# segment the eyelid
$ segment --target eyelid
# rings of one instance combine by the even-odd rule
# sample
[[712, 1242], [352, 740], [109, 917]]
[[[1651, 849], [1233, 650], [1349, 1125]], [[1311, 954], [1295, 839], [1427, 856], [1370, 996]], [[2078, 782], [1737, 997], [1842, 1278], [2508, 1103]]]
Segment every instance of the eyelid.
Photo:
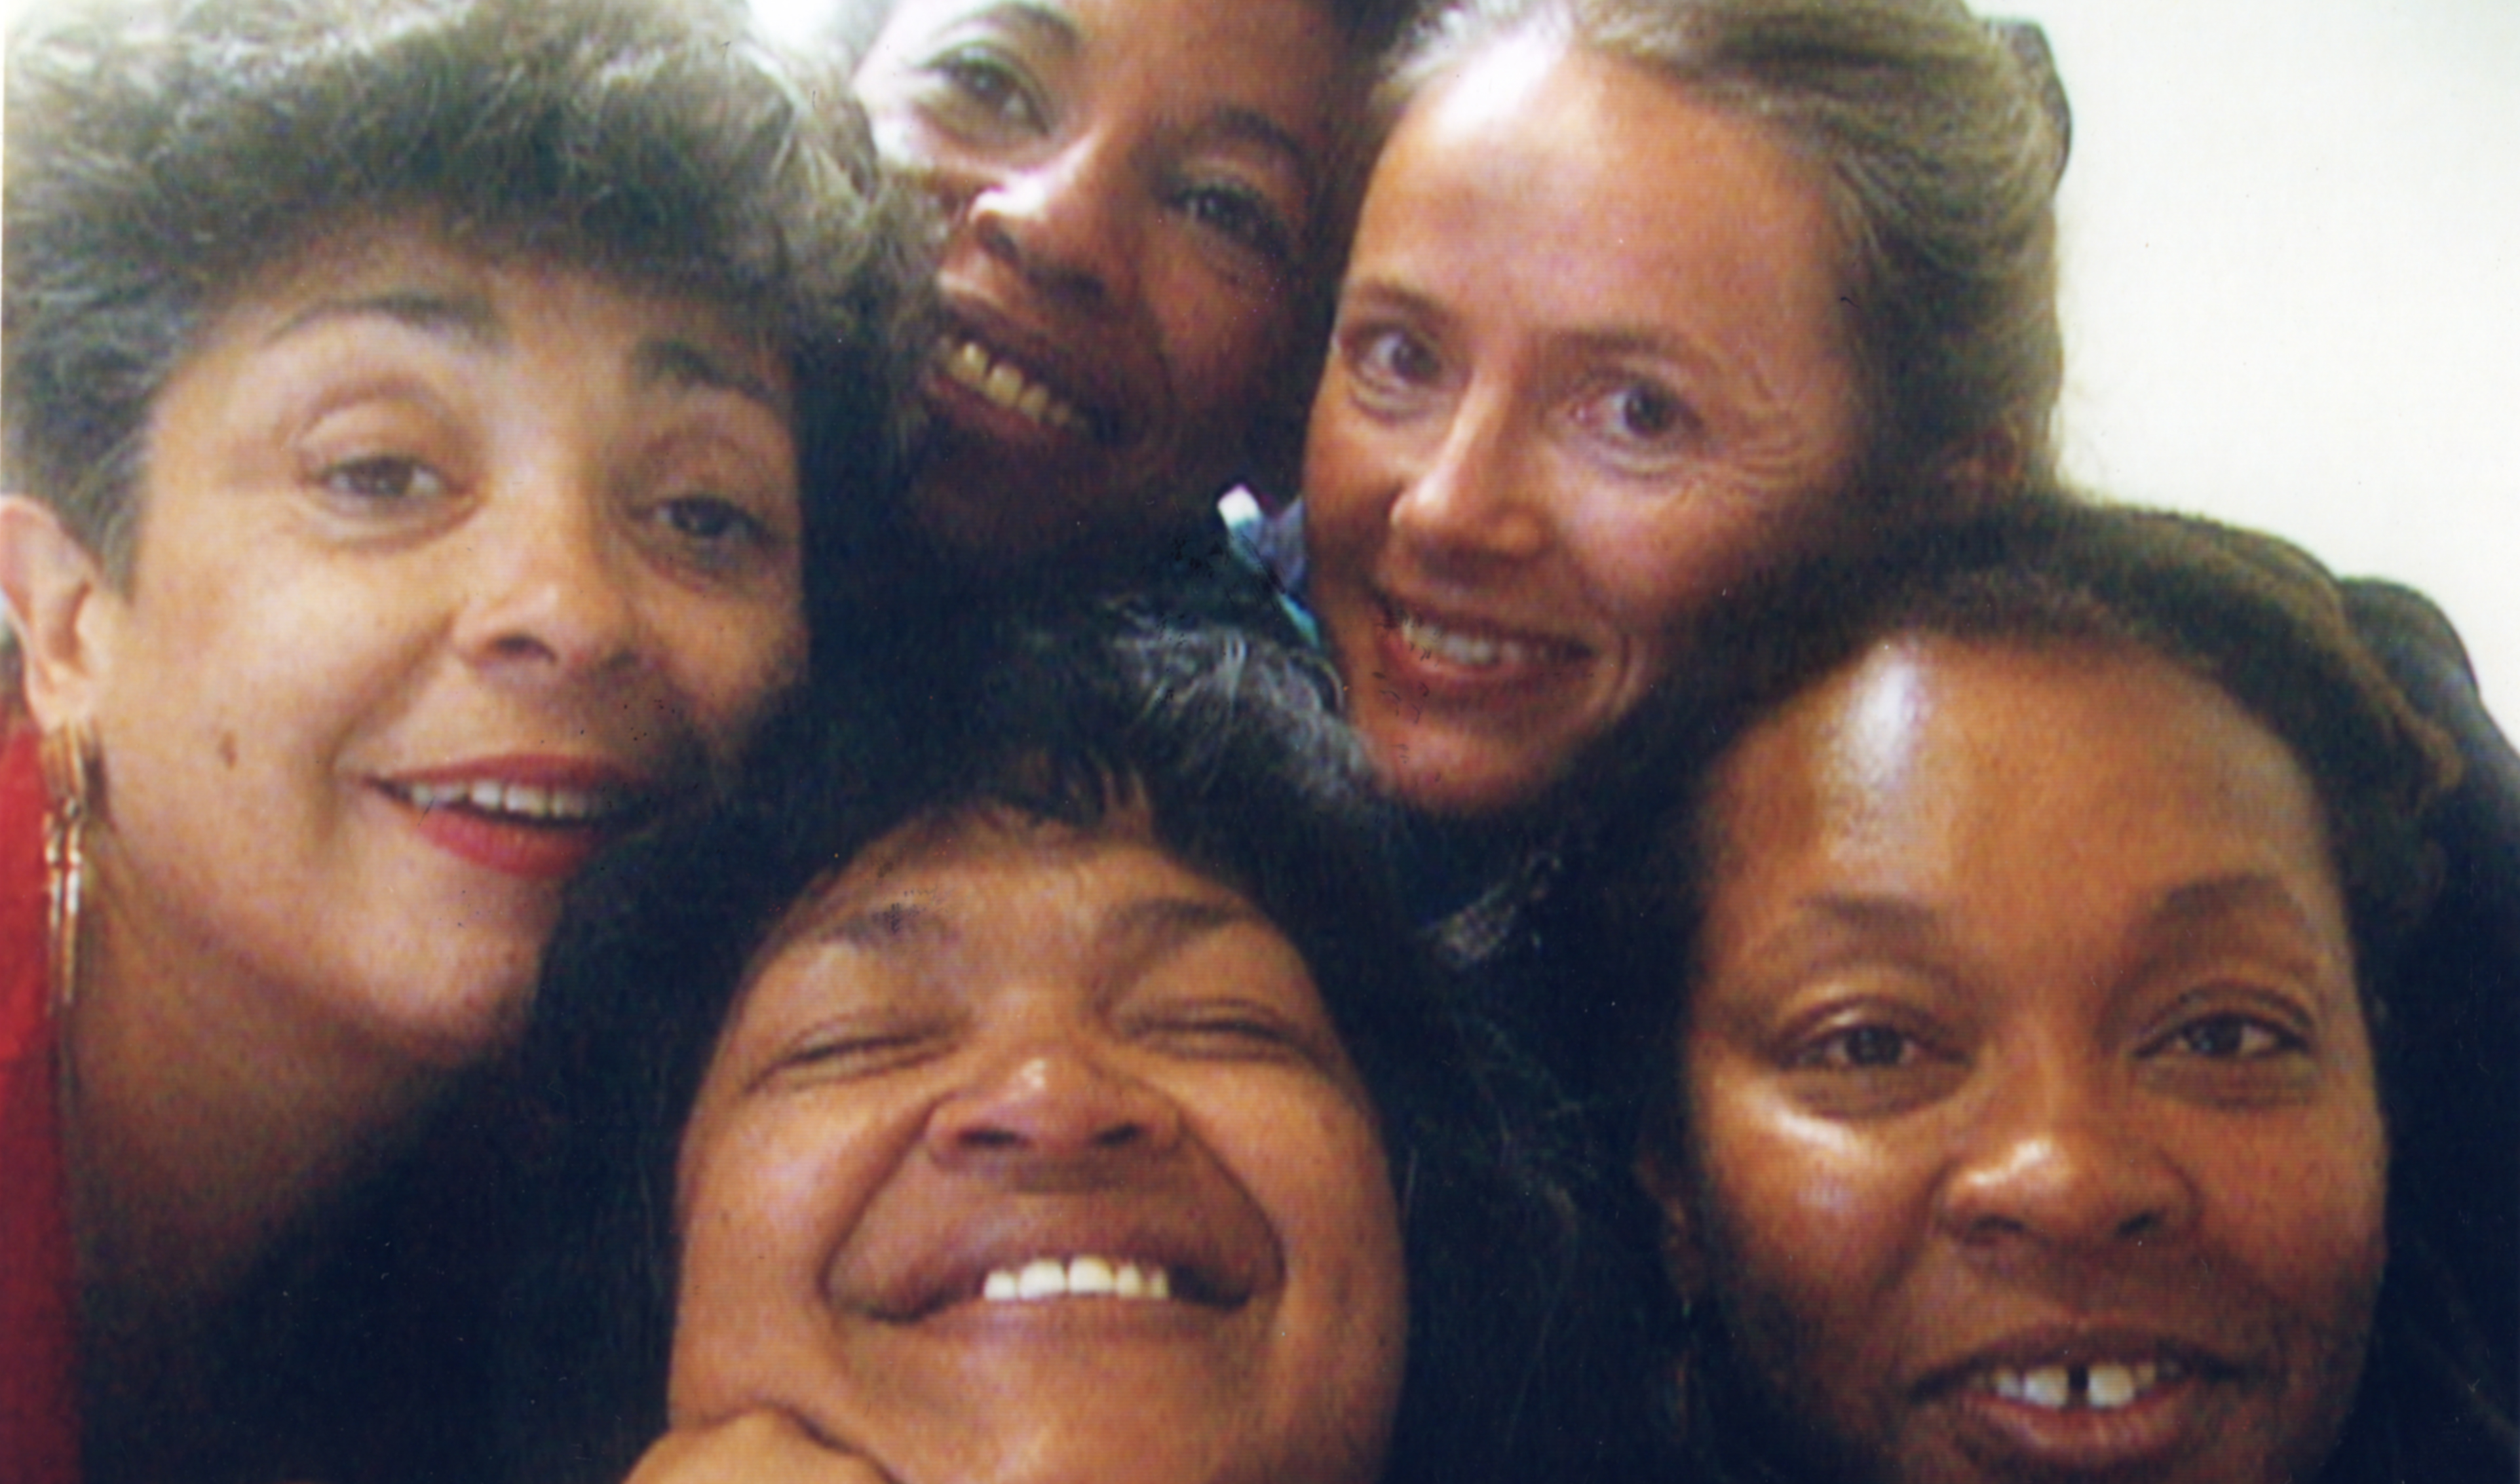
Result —
[[[1227, 238], [1233, 245], [1265, 259], [1274, 268], [1293, 267], [1305, 250], [1304, 222], [1284, 209], [1268, 189], [1235, 174], [1192, 174], [1181, 179], [1171, 191], [1176, 208], [1191, 214], [1198, 224]], [[1201, 202], [1216, 198], [1231, 200], [1258, 220], [1252, 227], [1230, 225], [1198, 215], [1196, 208]]]
[[[1562, 420], [1614, 466], [1642, 474], [1661, 474], [1701, 447], [1711, 431], [1701, 407], [1678, 379], [1625, 366], [1593, 370], [1577, 381], [1557, 402]], [[1640, 430], [1626, 425], [1631, 408], [1619, 405], [1619, 400], [1642, 392], [1657, 402], [1669, 420], [1669, 427]]]
[[755, 1085], [787, 1080], [853, 1081], [910, 1067], [933, 1058], [952, 1045], [954, 1026], [944, 1017], [911, 1017], [879, 1013], [861, 1016], [842, 1015], [816, 1022], [780, 1041], [752, 1080]]
[[[993, 123], [1045, 132], [1052, 127], [1052, 111], [1045, 92], [1029, 67], [1003, 44], [993, 40], [966, 39], [942, 47], [919, 66], [918, 71], [954, 92], [953, 103], [982, 109]], [[984, 72], [1006, 89], [1009, 97], [993, 100], [981, 96], [972, 83]], [[1021, 117], [1011, 115], [1009, 107], [1020, 107]]]
[[2305, 1045], [2316, 1043], [2321, 1026], [2315, 1009], [2294, 995], [2270, 986], [2262, 977], [2225, 974], [2180, 993], [2146, 1018], [2135, 1042], [2139, 1052], [2150, 1052], [2198, 1021], [2221, 1017], [2236, 1017], [2259, 1021]]
[[[1403, 317], [1375, 313], [1342, 320], [1334, 332], [1334, 351], [1349, 383], [1369, 402], [1397, 406], [1404, 399], [1442, 387], [1449, 370], [1438, 339], [1431, 333]], [[1427, 363], [1416, 370], [1402, 369], [1393, 363], [1402, 356]]]
[[[285, 444], [297, 480], [323, 502], [364, 519], [387, 513], [407, 516], [418, 508], [439, 506], [472, 485], [467, 425], [431, 397], [399, 389], [345, 388], [324, 398]], [[341, 482], [355, 471], [382, 472], [389, 466], [400, 466], [435, 487], [385, 493], [343, 488]]]

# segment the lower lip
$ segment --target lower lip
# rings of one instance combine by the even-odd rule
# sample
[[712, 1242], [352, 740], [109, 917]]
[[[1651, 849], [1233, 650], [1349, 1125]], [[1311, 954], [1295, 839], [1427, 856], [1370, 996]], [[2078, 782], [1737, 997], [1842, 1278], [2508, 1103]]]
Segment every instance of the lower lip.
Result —
[[2161, 1383], [2124, 1407], [2106, 1410], [2087, 1408], [2047, 1409], [1971, 1388], [1953, 1397], [1972, 1456], [1998, 1461], [1999, 1466], [2069, 1473], [2112, 1471], [2158, 1465], [2191, 1450], [2208, 1436], [2203, 1421], [2204, 1381], [2193, 1375]]
[[420, 810], [398, 799], [415, 821], [419, 832], [433, 845], [471, 864], [510, 877], [538, 881], [562, 880], [578, 873], [604, 843], [608, 832], [597, 827], [529, 825], [457, 808]]
[[1090, 1297], [1015, 1302], [972, 1302], [951, 1305], [917, 1322], [916, 1328], [937, 1337], [989, 1338], [1015, 1341], [1036, 1338], [1057, 1341], [1079, 1336], [1175, 1338], [1206, 1331], [1232, 1312], [1191, 1303]]

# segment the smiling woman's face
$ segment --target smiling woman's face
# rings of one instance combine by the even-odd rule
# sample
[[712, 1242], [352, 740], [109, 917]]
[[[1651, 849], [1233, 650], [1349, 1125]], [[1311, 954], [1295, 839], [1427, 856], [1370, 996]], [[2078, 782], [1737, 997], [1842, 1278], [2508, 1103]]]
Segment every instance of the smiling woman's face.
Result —
[[990, 815], [914, 825], [878, 843], [788, 916], [740, 1002], [704, 1080], [683, 1148], [679, 1197], [684, 1249], [669, 1398], [675, 1425], [690, 1428], [775, 1407], [904, 1481], [1131, 1478], [1362, 1484], [1377, 1476], [1401, 1378], [1407, 1309], [1398, 1221], [1371, 1105], [1299, 955], [1241, 896], [1177, 863], [1124, 816], [1093, 834]]
[[1693, 1281], [1711, 1294], [1750, 1372], [1843, 1475], [1909, 1483], [2090, 1478], [2267, 1484], [2314, 1476], [2353, 1398], [2383, 1258], [2387, 1154], [2344, 911], [2314, 788], [2285, 746], [2221, 692], [2156, 658], [2110, 648], [1908, 639], [1882, 647], [1753, 730], [1721, 766], [1704, 819], [1711, 887], [1680, 1053], [1686, 1155], [1646, 1161]]
[[151, 409], [133, 570], [119, 587], [91, 578], [71, 622], [77, 653], [32, 654], [29, 695], [47, 726], [81, 720], [97, 733], [108, 798], [92, 845], [109, 933], [164, 971], [240, 977], [396, 1055], [451, 1064], [485, 1056], [518, 1030], [568, 875], [635, 819], [727, 764], [806, 652], [798, 559], [803, 535], [785, 365], [715, 310], [545, 262], [487, 258], [448, 246], [415, 218], [335, 234], [253, 282], [208, 323]]
[[1388, 787], [1418, 809], [1453, 816], [1496, 815], [1533, 803], [1684, 657], [1689, 625], [1732, 587], [1813, 538], [1860, 449], [1856, 377], [1844, 352], [1827, 203], [1806, 168], [1752, 122], [1709, 107], [1644, 67], [1528, 37], [1492, 47], [1412, 105], [1372, 171], [1310, 427], [1304, 480], [1313, 603], [1348, 689], [1352, 717]]
[[907, 0], [894, 11], [855, 76], [885, 158], [918, 174], [951, 215], [939, 282], [950, 326], [924, 386], [937, 425], [913, 506], [925, 531], [976, 564], [1006, 564], [1067, 547], [1152, 539], [1213, 502], [1245, 459], [1254, 416], [1281, 392], [1314, 273], [1323, 271], [1323, 210], [1335, 138], [1362, 105], [1362, 85], [1328, 9], [1309, 0]]

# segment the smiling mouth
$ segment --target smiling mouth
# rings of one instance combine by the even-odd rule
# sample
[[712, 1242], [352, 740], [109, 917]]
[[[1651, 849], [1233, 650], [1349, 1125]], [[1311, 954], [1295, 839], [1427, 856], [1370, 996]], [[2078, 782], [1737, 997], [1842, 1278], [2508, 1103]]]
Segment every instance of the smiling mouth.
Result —
[[544, 826], [575, 826], [608, 824], [627, 818], [638, 806], [637, 797], [623, 790], [577, 788], [480, 780], [470, 782], [388, 786], [388, 789], [421, 813], [454, 810], [506, 822]]
[[2161, 1386], [2183, 1378], [2187, 1371], [2176, 1361], [2147, 1361], [2131, 1363], [2054, 1364], [2030, 1367], [1991, 1366], [1970, 1378], [1972, 1387], [2004, 1400], [2051, 1411], [2114, 1411], [2130, 1406]]
[[1462, 669], [1489, 670], [1574, 661], [1582, 656], [1582, 649], [1572, 645], [1455, 628], [1388, 603], [1384, 613], [1405, 647], [1422, 657]]
[[1030, 1303], [1061, 1298], [1109, 1298], [1133, 1301], [1167, 1302], [1173, 1298], [1171, 1276], [1163, 1266], [1086, 1255], [1063, 1259], [1048, 1257], [1035, 1259], [1016, 1268], [992, 1269], [985, 1277], [980, 1297], [984, 1303]]
[[1081, 436], [1095, 436], [1094, 419], [1009, 358], [996, 355], [976, 339], [949, 337], [939, 340], [935, 364], [944, 377], [997, 406], [1043, 427]]

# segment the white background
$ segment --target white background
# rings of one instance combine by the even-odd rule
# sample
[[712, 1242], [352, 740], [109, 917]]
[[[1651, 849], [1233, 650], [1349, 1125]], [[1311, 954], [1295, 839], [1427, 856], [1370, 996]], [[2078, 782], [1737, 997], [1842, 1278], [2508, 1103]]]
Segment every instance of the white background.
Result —
[[[2029, 16], [2047, 28], [2074, 108], [2076, 139], [2062, 193], [2069, 363], [2062, 427], [2068, 472], [2110, 495], [2204, 512], [2289, 535], [2342, 572], [2396, 577], [2431, 593], [2459, 624], [2506, 731], [2520, 715], [2520, 0], [1993, 0], [1989, 11]], [[755, 0], [776, 18], [814, 0]], [[50, 0], [0, 0], [6, 17]]]
[[2113, 495], [2208, 513], [2290, 536], [2342, 572], [2396, 577], [2428, 591], [2457, 621], [2506, 733], [2520, 723], [2520, 0], [2010, 0], [2003, 8], [2044, 24], [2073, 104], [2076, 136], [2062, 193], [2068, 376], [2061, 427], [2068, 471]]

